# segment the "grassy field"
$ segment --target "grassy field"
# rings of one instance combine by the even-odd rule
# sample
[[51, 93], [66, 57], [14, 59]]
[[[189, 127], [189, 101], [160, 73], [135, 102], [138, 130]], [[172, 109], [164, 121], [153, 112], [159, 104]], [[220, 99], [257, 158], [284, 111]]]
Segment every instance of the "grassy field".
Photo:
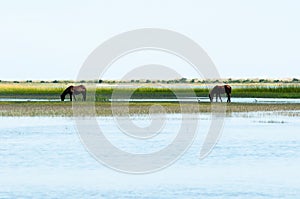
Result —
[[[130, 98], [145, 99], [171, 99], [176, 97], [173, 91], [182, 97], [191, 97], [191, 90], [199, 97], [207, 97], [209, 90], [204, 84], [180, 85], [163, 85], [173, 89], [157, 87], [157, 84], [149, 84], [145, 85], [137, 84], [122, 85], [122, 87], [116, 87], [116, 85], [93, 84], [93, 87], [87, 87], [89, 92], [96, 92], [96, 109], [97, 115], [112, 115], [111, 103], [106, 100], [111, 98], [113, 92], [118, 93], [117, 98], [128, 98], [128, 93], [134, 93]], [[56, 101], [54, 102], [0, 102], [0, 116], [73, 116], [72, 102], [64, 102]], [[0, 82], [0, 98], [45, 99], [55, 99], [59, 100], [61, 92], [71, 83], [6, 83]], [[299, 83], [295, 84], [285, 83], [271, 84], [267, 83], [255, 84], [248, 83], [246, 84], [231, 84], [232, 88], [232, 97], [275, 98], [300, 98], [300, 87]], [[240, 112], [265, 111], [275, 111], [300, 110], [300, 104], [254, 104], [232, 103], [227, 105], [227, 113]], [[147, 114], [151, 105], [160, 105], [164, 108], [166, 113], [181, 113], [181, 108], [179, 104], [175, 102], [154, 103], [138, 102], [132, 102], [129, 106], [130, 114]], [[182, 105], [188, 113], [210, 112], [212, 107], [210, 103], [186, 103]], [[117, 103], [115, 105], [120, 114], [126, 114], [126, 103]], [[143, 87], [136, 89], [137, 86], [143, 86]], [[186, 89], [192, 86], [192, 90]], [[224, 106], [219, 104], [218, 106]]]
[[[70, 102], [0, 102], [0, 116], [73, 116], [72, 103]], [[229, 104], [223, 103], [213, 104], [219, 106], [226, 106], [226, 111], [228, 114], [236, 112], [246, 112], [269, 111], [289, 111], [300, 110], [300, 104], [253, 104], [233, 103]], [[139, 103], [129, 103], [129, 114], [148, 114], [150, 107], [154, 105], [161, 105], [164, 109], [165, 113], [182, 113], [181, 108], [179, 103], [172, 103], [168, 102], [164, 103], [145, 103], [143, 102]], [[186, 113], [200, 113], [211, 112], [212, 107], [210, 103], [184, 103], [183, 105]], [[96, 114], [100, 116], [111, 115], [112, 113], [111, 102], [96, 102], [95, 104]], [[125, 103], [117, 103], [113, 105], [117, 108], [119, 115], [126, 114], [125, 109], [128, 105]], [[153, 113], [162, 113], [159, 109]]]
[[[141, 88], [136, 89], [129, 85], [130, 86], [116, 87], [111, 86], [105, 87], [89, 88], [88, 91], [95, 91], [92, 89], [96, 89], [96, 101], [103, 101], [106, 99], [110, 99], [113, 92], [118, 93], [118, 97], [122, 98], [123, 96], [127, 96], [127, 94], [133, 92], [132, 98], [137, 98], [139, 99], [144, 98], [148, 99], [159, 98], [177, 98], [173, 92], [183, 97], [191, 97], [191, 90], [187, 89], [186, 86], [171, 89], [167, 88], [159, 88], [154, 85], [147, 85]], [[0, 98], [14, 98], [37, 99], [58, 99], [64, 89], [71, 84], [63, 83], [0, 83]], [[300, 98], [300, 84], [285, 84], [281, 83], [275, 84], [260, 83], [262, 84], [232, 84], [232, 97], [250, 97], [257, 98], [261, 97], [268, 98]], [[199, 97], [208, 97], [209, 89], [205, 88], [205, 85], [199, 84], [190, 85], [195, 93]], [[103, 86], [101, 85], [93, 84], [96, 86]]]

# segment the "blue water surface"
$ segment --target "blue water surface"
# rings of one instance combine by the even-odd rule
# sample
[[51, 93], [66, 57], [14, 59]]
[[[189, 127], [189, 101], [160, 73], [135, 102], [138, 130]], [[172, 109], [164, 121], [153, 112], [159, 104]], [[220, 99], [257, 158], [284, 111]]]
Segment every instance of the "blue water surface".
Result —
[[[177, 161], [167, 168], [147, 174], [131, 174], [119, 172], [105, 166], [94, 159], [81, 143], [73, 118], [63, 117], [0, 117], [0, 198], [247, 198], [299, 198], [300, 192], [300, 121], [299, 112], [287, 112], [261, 113], [239, 113], [226, 116], [222, 136], [212, 152], [203, 160], [199, 159], [200, 150], [209, 127], [211, 118], [209, 114], [200, 114], [199, 119], [199, 125], [197, 136], [189, 150]], [[162, 132], [154, 138], [146, 140], [137, 140], [123, 134], [116, 124], [113, 117], [101, 117], [97, 118], [102, 129], [109, 140], [120, 149], [133, 153], [150, 153], [161, 149], [168, 145], [174, 138], [181, 124], [181, 116], [177, 114], [167, 115], [167, 121]], [[149, 124], [149, 117], [145, 115], [132, 116], [135, 123], [142, 126]]]

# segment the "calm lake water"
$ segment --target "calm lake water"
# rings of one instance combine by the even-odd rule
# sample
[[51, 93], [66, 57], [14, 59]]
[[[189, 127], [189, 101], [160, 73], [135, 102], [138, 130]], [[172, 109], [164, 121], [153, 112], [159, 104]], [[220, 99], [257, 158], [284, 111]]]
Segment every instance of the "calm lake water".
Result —
[[[0, 117], [0, 198], [247, 198], [299, 198], [300, 192], [300, 121], [299, 112], [289, 112], [259, 113], [240, 113], [228, 115], [225, 119], [222, 136], [211, 154], [203, 160], [198, 159], [203, 140], [211, 123], [209, 114], [201, 114], [197, 137], [190, 149], [176, 162], [171, 166], [157, 172], [139, 175], [121, 173], [104, 166], [93, 158], [86, 150], [78, 137], [74, 120], [66, 117]], [[112, 143], [122, 149], [132, 152], [150, 152], [158, 150], [168, 144], [180, 126], [181, 116], [177, 114], [167, 115], [167, 120], [163, 132], [152, 139], [139, 141], [125, 136], [121, 133], [112, 117], [99, 117], [98, 120], [104, 133]], [[142, 126], [148, 124], [148, 117], [144, 115], [132, 116], [135, 123]]]

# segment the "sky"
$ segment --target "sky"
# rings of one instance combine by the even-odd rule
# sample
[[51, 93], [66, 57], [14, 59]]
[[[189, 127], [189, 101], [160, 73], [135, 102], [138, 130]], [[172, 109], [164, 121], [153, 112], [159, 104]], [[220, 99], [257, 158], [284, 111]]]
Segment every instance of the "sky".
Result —
[[[0, 80], [33, 80], [76, 79], [82, 65], [92, 51], [104, 42], [114, 36], [127, 31], [143, 28], [158, 28], [171, 30], [183, 34], [199, 44], [214, 62], [222, 78], [300, 78], [300, 28], [299, 24], [300, 14], [300, 1], [292, 0], [281, 1], [277, 0], [253, 0], [249, 1], [231, 0], [184, 0], [112, 0], [108, 1], [100, 0], [77, 1], [73, 0], [57, 1], [59, 0], [47, 1], [30, 0], [24, 1], [11, 0], [0, 2]], [[123, 57], [110, 67], [101, 79], [120, 79], [136, 66], [151, 64], [163, 64], [173, 68], [181, 75], [190, 78], [198, 78], [198, 76], [189, 65], [165, 53], [149, 52], [144, 52]]]

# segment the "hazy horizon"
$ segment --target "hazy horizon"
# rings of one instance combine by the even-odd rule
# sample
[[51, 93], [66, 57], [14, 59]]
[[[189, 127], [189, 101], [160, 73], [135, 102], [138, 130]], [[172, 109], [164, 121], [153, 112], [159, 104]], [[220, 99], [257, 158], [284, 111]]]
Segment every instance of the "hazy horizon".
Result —
[[[293, 81], [293, 79], [297, 79], [298, 80], [294, 82], [300, 82], [300, 78], [294, 77], [291, 77], [287, 78], [227, 78], [215, 79], [211, 79], [191, 78], [186, 78], [188, 82], [189, 81], [193, 80], [202, 81], [204, 80], [213, 81], [217, 80], [222, 81], [235, 80], [239, 80], [244, 81], [242, 80], [247, 80], [252, 81], [250, 80], [256, 81], [263, 80], [276, 81], [274, 80], [285, 81]], [[31, 83], [32, 82], [38, 82], [43, 81], [48, 82], [59, 81], [63, 82], [64, 81], [68, 82], [68, 81], [72, 82], [72, 81], [76, 82], [85, 81], [100, 81], [96, 79], [92, 80], [82, 80], [62, 79], [18, 79], [4, 80], [3, 78], [0, 82], [12, 82], [14, 81]], [[116, 79], [102, 79], [100, 80], [107, 81], [114, 81], [118, 82], [121, 81], [125, 81], [130, 83], [131, 80], [135, 80], [141, 81], [141, 84], [144, 81], [150, 80], [153, 81], [159, 81], [180, 80], [180, 78], [174, 79], [154, 79], [148, 78], [150, 79], [124, 79], [120, 80]], [[140, 83], [138, 82], [133, 82], [136, 83]]]

